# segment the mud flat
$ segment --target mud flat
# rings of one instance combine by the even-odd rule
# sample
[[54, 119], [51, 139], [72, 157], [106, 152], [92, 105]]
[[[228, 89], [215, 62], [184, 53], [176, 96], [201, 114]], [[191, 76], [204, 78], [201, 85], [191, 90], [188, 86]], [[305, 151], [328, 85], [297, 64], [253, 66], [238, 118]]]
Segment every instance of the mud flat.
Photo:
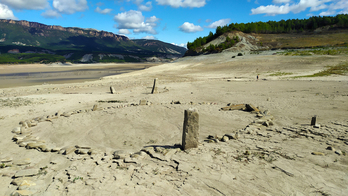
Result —
[[[266, 54], [245, 56], [232, 59], [229, 53], [185, 58], [172, 63], [155, 66], [147, 69], [119, 75], [105, 77], [100, 80], [81, 83], [51, 84], [0, 89], [0, 131], [2, 136], [0, 142], [0, 192], [9, 195], [173, 195], [347, 195], [348, 150], [348, 77], [334, 75], [326, 77], [304, 78], [294, 78], [294, 76], [308, 75], [325, 69], [327, 65], [334, 65], [348, 60], [347, 56], [322, 56], [290, 57]], [[194, 107], [199, 114], [199, 147], [183, 151], [181, 147], [184, 117], [184, 111]], [[151, 94], [155, 77], [158, 94]], [[278, 72], [290, 73], [288, 75], [276, 76]], [[311, 126], [313, 116], [317, 121]]]
[[103, 64], [51, 64], [47, 65], [39, 64], [11, 65], [0, 65], [0, 88], [5, 88], [23, 86], [29, 86], [45, 84], [54, 84], [73, 83], [97, 80], [101, 78], [106, 76], [122, 74], [144, 69], [154, 66], [159, 65], [155, 63], [131, 63], [117, 64], [113, 63]]

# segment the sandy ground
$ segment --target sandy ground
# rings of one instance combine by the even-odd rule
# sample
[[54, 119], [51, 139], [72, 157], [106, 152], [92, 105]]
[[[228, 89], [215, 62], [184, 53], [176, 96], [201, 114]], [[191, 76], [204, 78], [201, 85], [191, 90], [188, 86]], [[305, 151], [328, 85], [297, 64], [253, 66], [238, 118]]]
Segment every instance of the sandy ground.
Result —
[[[0, 168], [0, 194], [5, 195], [199, 195], [346, 195], [348, 191], [348, 109], [348, 76], [338, 76], [294, 79], [290, 77], [311, 74], [347, 60], [348, 56], [317, 56], [295, 57], [273, 55], [269, 52], [256, 55], [248, 55], [231, 59], [231, 53], [182, 58], [173, 63], [159, 65], [143, 70], [81, 83], [51, 84], [0, 89], [0, 122], [1, 126], [0, 159], [4, 168]], [[180, 150], [184, 113], [188, 108], [197, 108], [200, 118], [199, 148], [184, 151]], [[258, 114], [239, 110], [221, 111], [228, 104], [252, 104], [262, 111]], [[158, 94], [150, 94], [154, 78], [158, 78]], [[219, 141], [226, 133], [239, 137], [226, 141]], [[310, 126], [311, 119], [315, 114], [320, 128]], [[32, 127], [24, 128], [20, 121], [31, 121]], [[269, 76], [277, 72], [292, 73], [286, 76]], [[115, 95], [110, 93], [110, 85], [116, 89]], [[146, 100], [148, 105], [138, 105], [140, 100]], [[209, 134], [218, 140], [207, 140]], [[97, 109], [92, 111], [95, 104]]]

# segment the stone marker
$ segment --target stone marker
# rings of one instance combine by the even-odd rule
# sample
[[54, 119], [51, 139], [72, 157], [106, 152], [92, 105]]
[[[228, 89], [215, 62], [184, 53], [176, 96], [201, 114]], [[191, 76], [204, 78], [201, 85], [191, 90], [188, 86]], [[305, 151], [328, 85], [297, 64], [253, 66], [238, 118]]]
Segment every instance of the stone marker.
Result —
[[151, 94], [157, 94], [158, 92], [157, 87], [157, 83], [156, 85], [157, 81], [157, 77], [156, 79], [155, 77], [154, 82]]
[[116, 92], [114, 87], [112, 86], [110, 86], [110, 90], [111, 94], [115, 94]]
[[316, 114], [313, 118], [312, 116], [311, 125], [312, 126], [316, 125]]
[[185, 110], [184, 115], [183, 135], [182, 138], [182, 150], [186, 150], [192, 148], [196, 148], [198, 147], [199, 127], [199, 115], [197, 110], [195, 109], [189, 108], [191, 109]]

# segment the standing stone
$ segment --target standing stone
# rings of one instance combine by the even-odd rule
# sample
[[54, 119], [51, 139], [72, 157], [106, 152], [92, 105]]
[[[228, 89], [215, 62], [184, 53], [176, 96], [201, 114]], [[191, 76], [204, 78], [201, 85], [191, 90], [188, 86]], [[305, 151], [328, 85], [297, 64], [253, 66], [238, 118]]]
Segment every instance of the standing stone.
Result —
[[156, 85], [157, 81], [157, 77], [156, 79], [155, 77], [154, 82], [151, 94], [157, 94], [158, 92], [157, 87], [157, 83]]
[[98, 105], [94, 105], [92, 111], [96, 111], [98, 109]]
[[312, 126], [316, 125], [316, 114], [313, 118], [312, 116], [311, 125]]
[[184, 115], [183, 135], [182, 138], [182, 150], [186, 150], [192, 148], [196, 148], [198, 147], [199, 127], [199, 115], [197, 110], [195, 109], [189, 108], [191, 109], [185, 110]]
[[114, 87], [112, 86], [110, 86], [110, 90], [111, 94], [115, 94], [116, 92]]

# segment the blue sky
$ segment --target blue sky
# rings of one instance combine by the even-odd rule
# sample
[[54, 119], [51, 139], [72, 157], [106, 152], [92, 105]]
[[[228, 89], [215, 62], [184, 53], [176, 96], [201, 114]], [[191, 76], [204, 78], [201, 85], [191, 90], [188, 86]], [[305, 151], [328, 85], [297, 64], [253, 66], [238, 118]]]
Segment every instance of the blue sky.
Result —
[[312, 16], [336, 15], [342, 13], [348, 14], [348, 0], [103, 0], [0, 0], [0, 18], [5, 19], [26, 20], [51, 25], [59, 25], [65, 27], [70, 27], [91, 28], [125, 35], [132, 39], [146, 38], [149, 39], [157, 39], [166, 42], [184, 46], [189, 41], [191, 42], [198, 37], [207, 35], [210, 31], [215, 32], [216, 27], [232, 23], [242, 23], [275, 20], [299, 19], [308, 18]]

